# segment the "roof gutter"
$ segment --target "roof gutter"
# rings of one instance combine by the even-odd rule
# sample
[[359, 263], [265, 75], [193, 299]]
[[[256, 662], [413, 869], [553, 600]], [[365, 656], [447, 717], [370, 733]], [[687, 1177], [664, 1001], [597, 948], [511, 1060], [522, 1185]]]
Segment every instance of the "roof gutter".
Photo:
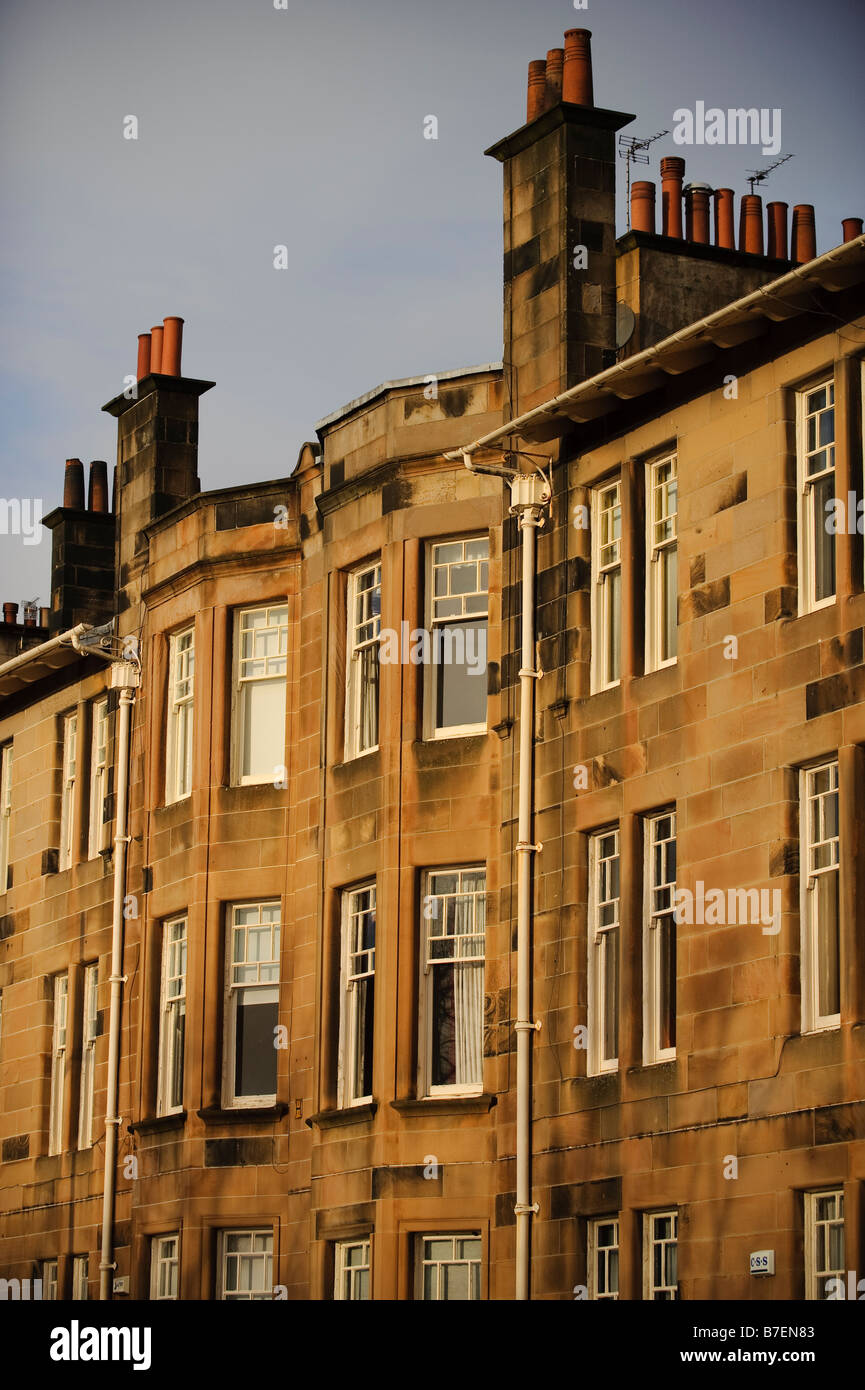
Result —
[[623, 375], [632, 373], [636, 367], [652, 365], [669, 348], [686, 343], [706, 330], [723, 323], [734, 313], [746, 312], [811, 276], [822, 267], [831, 265], [838, 260], [850, 258], [850, 247], [856, 245], [865, 249], [865, 235], [852, 242], [844, 243], [816, 259], [797, 267], [783, 276], [666, 337], [658, 343], [555, 396], [548, 401], [519, 416], [467, 445], [445, 453], [444, 458], [454, 461], [462, 457], [468, 467], [468, 458], [480, 449], [493, 446], [509, 436], [521, 435], [525, 427], [532, 422], [551, 415], [582, 396], [614, 383]]

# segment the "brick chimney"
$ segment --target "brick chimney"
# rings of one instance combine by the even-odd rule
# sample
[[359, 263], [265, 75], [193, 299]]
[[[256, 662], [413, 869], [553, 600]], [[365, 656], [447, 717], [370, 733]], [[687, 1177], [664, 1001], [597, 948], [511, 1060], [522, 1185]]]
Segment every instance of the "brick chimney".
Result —
[[[118, 447], [115, 493], [118, 521], [116, 547], [119, 612], [132, 601], [127, 586], [139, 574], [147, 556], [144, 527], [201, 491], [197, 469], [198, 447], [198, 399], [215, 383], [182, 377], [180, 361], [182, 319], [170, 317], [148, 335], [140, 335], [138, 346], [138, 369], [145, 374], [137, 381], [136, 396], [121, 394], [102, 408], [118, 419]], [[153, 369], [157, 361], [161, 370]]]
[[558, 100], [558, 49], [531, 65], [527, 123], [485, 152], [504, 166], [504, 356], [508, 417], [513, 417], [599, 371], [615, 360], [616, 269], [615, 228], [615, 135], [635, 117], [594, 106], [589, 31], [572, 29], [565, 36], [561, 96]]
[[51, 596], [49, 628], [52, 635], [67, 630], [81, 622], [98, 625], [111, 619], [114, 612], [115, 590], [115, 516], [109, 509], [107, 486], [107, 467], [104, 461], [91, 462], [89, 478], [89, 505], [85, 505], [84, 467], [79, 459], [71, 459], [66, 462], [63, 492], [63, 504], [45, 516], [42, 521], [52, 536], [51, 575]]

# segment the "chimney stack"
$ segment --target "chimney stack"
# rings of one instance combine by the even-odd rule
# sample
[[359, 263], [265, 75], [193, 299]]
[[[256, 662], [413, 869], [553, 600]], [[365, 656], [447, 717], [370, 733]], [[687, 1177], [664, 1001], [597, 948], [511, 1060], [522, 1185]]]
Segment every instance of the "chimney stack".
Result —
[[660, 166], [662, 181], [662, 230], [664, 235], [681, 239], [682, 235], [682, 187], [685, 169], [685, 162], [683, 158], [675, 156], [669, 156], [661, 159]]
[[787, 260], [787, 216], [788, 206], [785, 202], [773, 201], [767, 205], [767, 257]]
[[741, 204], [740, 251], [744, 251], [749, 254], [763, 255], [763, 230], [762, 199], [756, 195], [749, 194], [742, 197]]
[[719, 188], [715, 194], [715, 247], [731, 250], [735, 249], [734, 228], [734, 190], [727, 188]]
[[631, 187], [631, 200], [630, 204], [631, 220], [631, 230], [655, 234], [655, 203], [656, 193], [655, 184], [651, 181], [635, 181]]
[[572, 29], [565, 32], [565, 40], [563, 68], [562, 100], [569, 103], [590, 107], [594, 106], [591, 48], [591, 31], [584, 29]]
[[793, 207], [790, 258], [795, 264], [802, 264], [814, 259], [816, 255], [815, 213], [813, 205], [797, 205]]
[[[505, 410], [511, 417], [590, 377], [615, 362], [616, 278], [615, 178], [616, 172], [616, 133], [634, 117], [594, 106], [589, 32], [575, 29], [565, 35], [564, 50], [551, 49], [545, 61], [531, 63], [527, 123], [485, 151], [504, 166], [504, 312]], [[562, 54], [562, 100], [542, 111], [540, 105], [558, 92], [558, 55]]]
[[847, 218], [842, 220], [842, 232], [843, 242], [846, 243], [855, 239], [863, 234], [863, 218]]
[[534, 60], [529, 63], [528, 74], [527, 107], [526, 121], [529, 123], [536, 119], [544, 111], [546, 94], [546, 63], [542, 60]]
[[560, 103], [562, 99], [562, 89], [564, 50], [560, 48], [549, 50], [547, 54], [545, 71], [546, 81], [545, 109], [550, 109]]
[[[84, 621], [98, 626], [113, 616], [115, 596], [114, 543], [114, 516], [108, 510], [107, 464], [96, 460], [90, 466], [88, 511], [85, 507], [84, 466], [79, 459], [66, 460], [62, 504], [43, 518], [43, 523], [51, 534], [51, 604], [42, 616], [42, 626], [48, 626], [52, 634], [65, 631]], [[40, 615], [34, 612], [32, 625], [38, 625]]]

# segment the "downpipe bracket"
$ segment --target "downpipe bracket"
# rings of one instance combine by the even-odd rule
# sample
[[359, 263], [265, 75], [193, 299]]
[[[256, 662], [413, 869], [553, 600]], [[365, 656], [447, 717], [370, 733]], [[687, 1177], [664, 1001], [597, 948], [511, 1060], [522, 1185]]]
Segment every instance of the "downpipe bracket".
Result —
[[519, 841], [515, 847], [516, 852], [540, 853], [543, 849], [543, 844], [539, 842], [537, 843], [525, 842]]
[[536, 1202], [532, 1204], [515, 1204], [513, 1208], [515, 1215], [537, 1215], [539, 1212], [539, 1203]]
[[514, 1030], [517, 1032], [525, 1032], [540, 1031], [542, 1027], [542, 1022], [539, 1018], [533, 1021], [527, 1020], [519, 1020], [514, 1022]]

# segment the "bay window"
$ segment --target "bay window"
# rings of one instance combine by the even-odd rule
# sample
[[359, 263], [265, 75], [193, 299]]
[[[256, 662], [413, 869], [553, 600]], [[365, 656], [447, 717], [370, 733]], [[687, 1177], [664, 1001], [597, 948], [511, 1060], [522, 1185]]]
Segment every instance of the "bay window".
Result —
[[434, 543], [428, 549], [428, 616], [429, 648], [426, 666], [425, 725], [427, 738], [436, 738], [478, 733], [486, 729], [487, 697], [487, 654], [489, 539], [485, 536]]
[[162, 946], [158, 1076], [158, 1115], [167, 1115], [180, 1112], [183, 1108], [183, 1093], [186, 1009], [187, 922], [185, 916], [165, 923], [163, 927]]

